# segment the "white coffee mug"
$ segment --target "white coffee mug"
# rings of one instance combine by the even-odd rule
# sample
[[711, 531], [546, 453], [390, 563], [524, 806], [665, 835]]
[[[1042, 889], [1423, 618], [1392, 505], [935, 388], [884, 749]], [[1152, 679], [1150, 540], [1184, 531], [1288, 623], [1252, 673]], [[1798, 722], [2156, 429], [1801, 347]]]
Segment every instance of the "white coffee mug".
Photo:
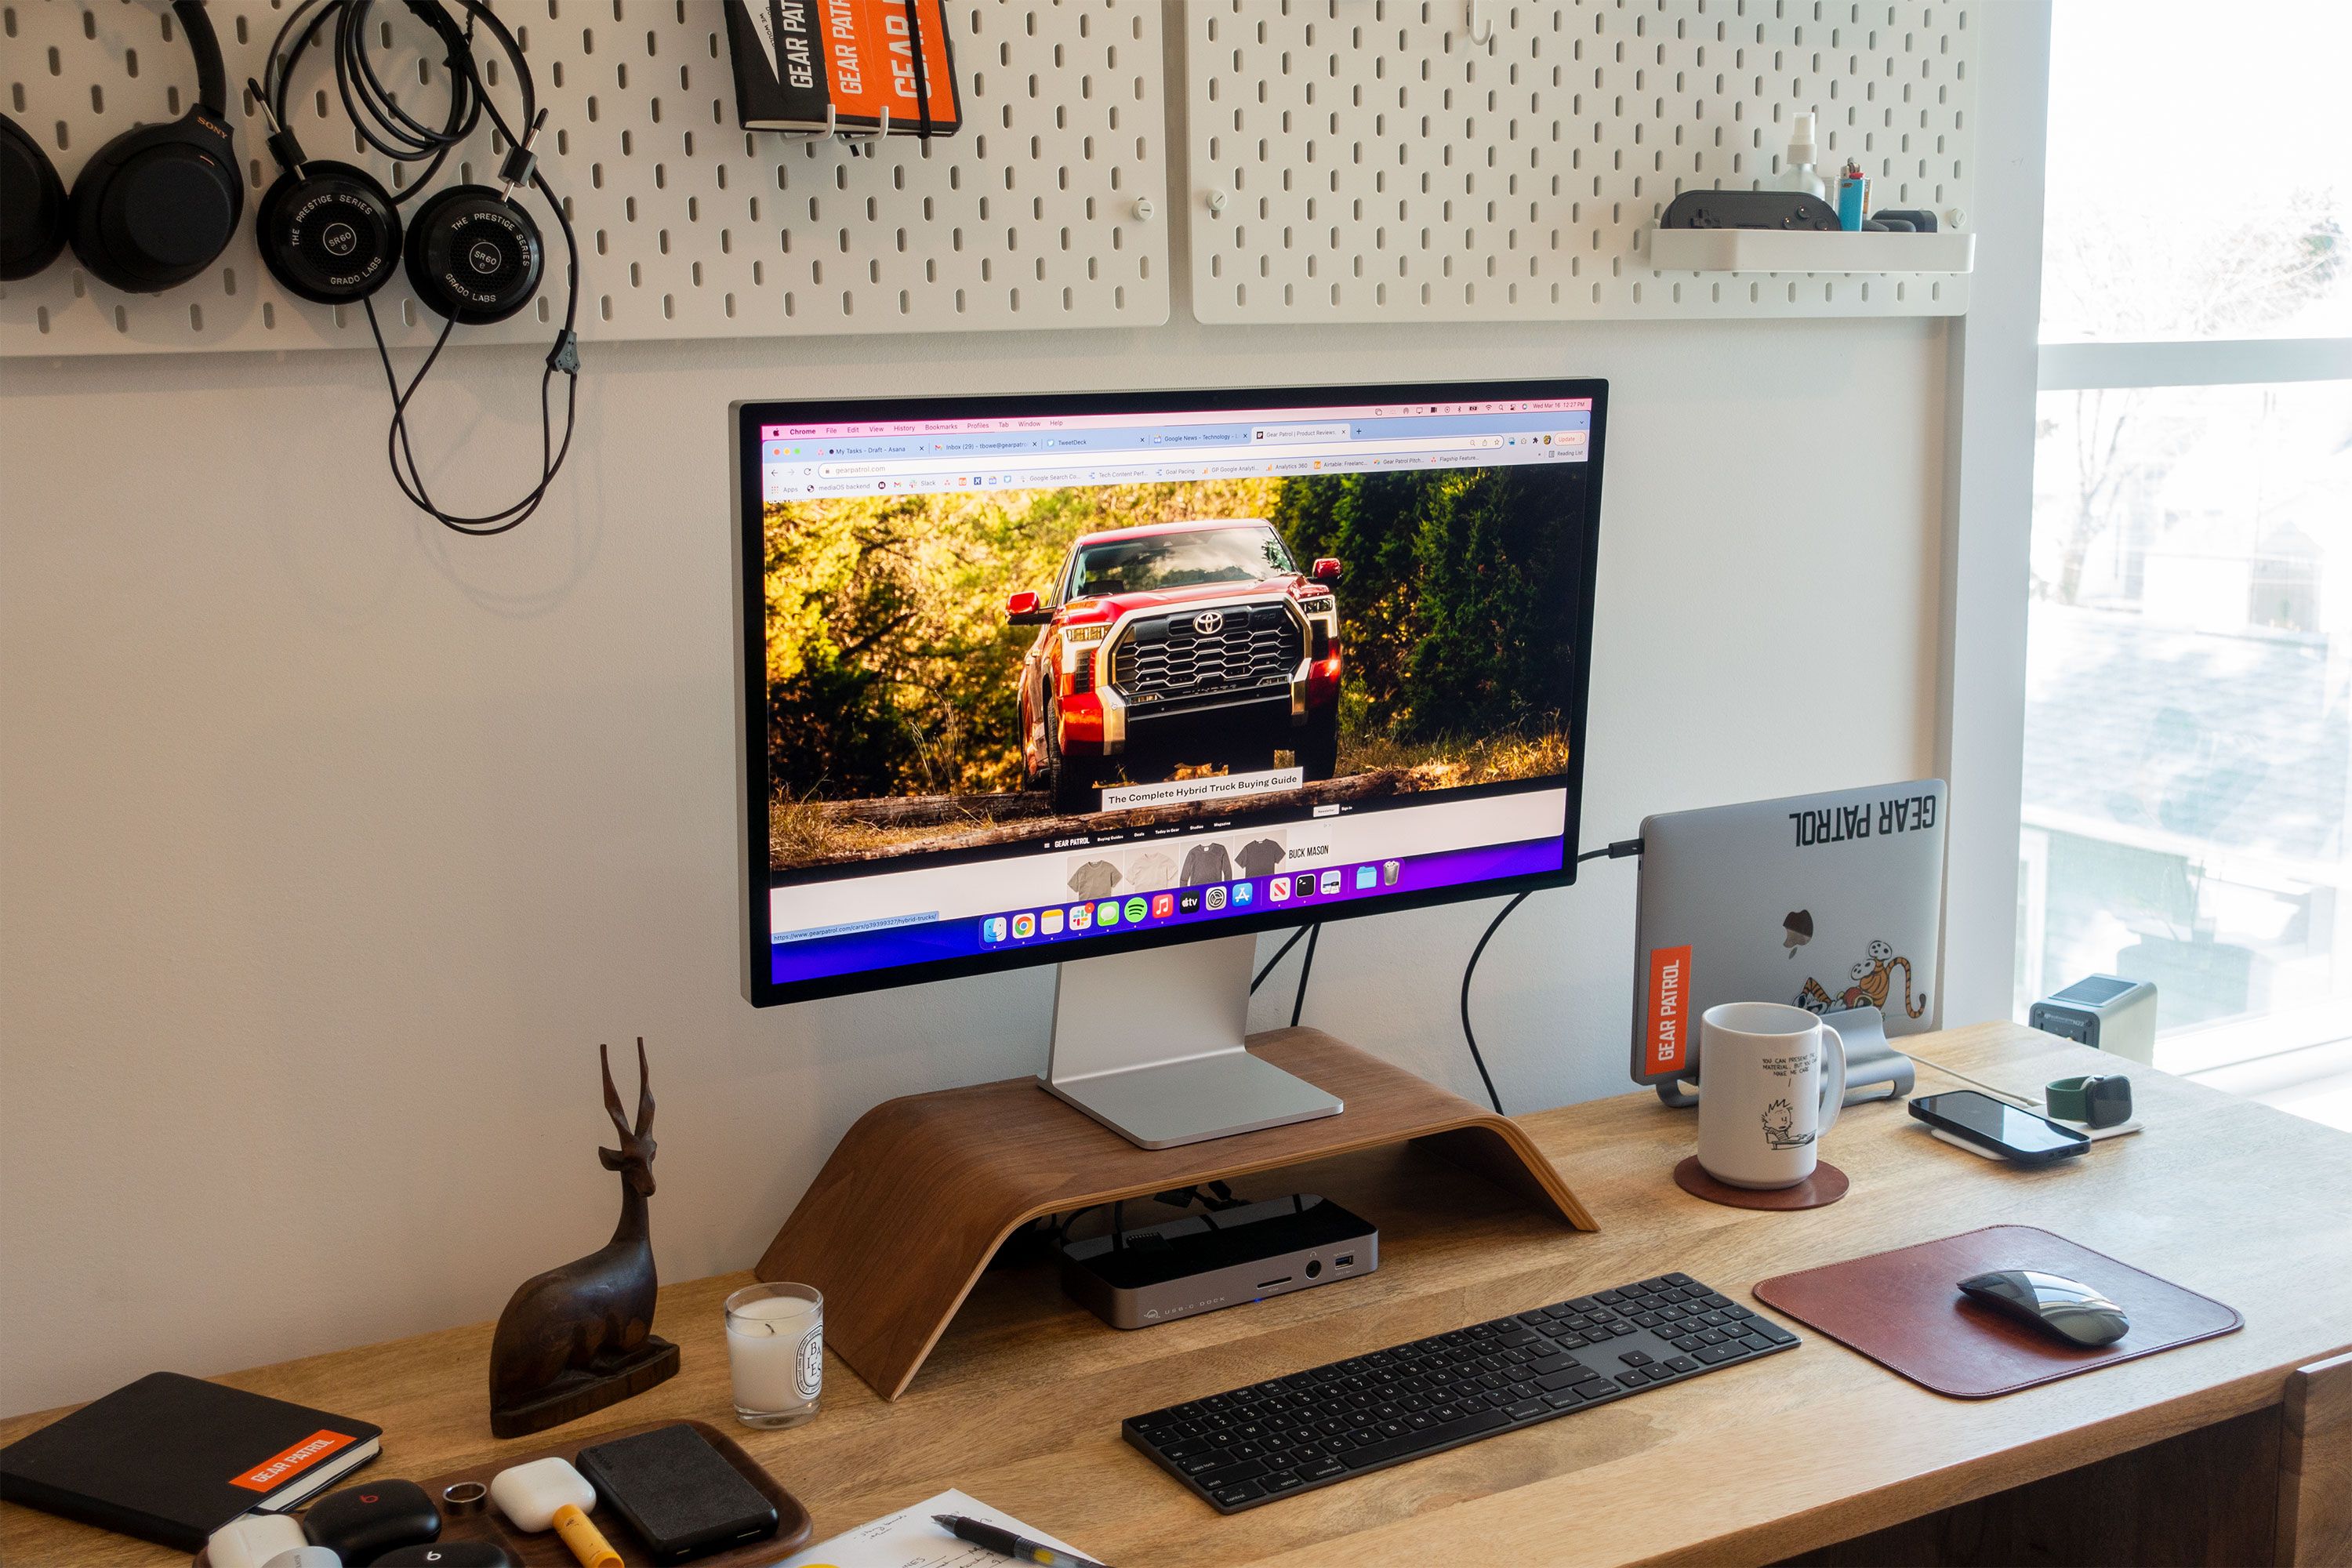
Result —
[[1802, 1008], [1774, 1003], [1729, 1003], [1709, 1007], [1701, 1017], [1698, 1062], [1700, 1080], [1698, 1162], [1709, 1175], [1729, 1185], [1753, 1189], [1786, 1188], [1806, 1180], [1817, 1166], [1819, 1142], [1836, 1121], [1845, 1089], [1846, 1066], [1843, 1042], [1835, 1029]]

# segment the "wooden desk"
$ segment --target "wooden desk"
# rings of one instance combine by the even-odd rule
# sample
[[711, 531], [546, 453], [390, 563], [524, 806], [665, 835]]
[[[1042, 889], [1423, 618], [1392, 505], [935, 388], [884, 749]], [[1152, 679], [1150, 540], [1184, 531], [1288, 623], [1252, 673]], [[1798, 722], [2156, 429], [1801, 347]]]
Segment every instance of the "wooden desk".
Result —
[[[1330, 1194], [1383, 1225], [1382, 1268], [1367, 1279], [1129, 1334], [1066, 1304], [1045, 1268], [996, 1270], [984, 1279], [908, 1394], [887, 1405], [836, 1363], [827, 1370], [824, 1414], [808, 1427], [742, 1439], [813, 1510], [821, 1537], [955, 1485], [1126, 1568], [1235, 1564], [1763, 1563], [1805, 1553], [1837, 1561], [2019, 1560], [1985, 1499], [2034, 1497], [2033, 1481], [2136, 1451], [2163, 1458], [2145, 1472], [2102, 1466], [2098, 1485], [2151, 1488], [2108, 1525], [2113, 1561], [2268, 1561], [2280, 1467], [2335, 1487], [2347, 1429], [2341, 1382], [2298, 1384], [2314, 1423], [2309, 1442], [2282, 1426], [2290, 1374], [2352, 1345], [2352, 1137], [2148, 1070], [2132, 1071], [2147, 1130], [2047, 1172], [2016, 1172], [1930, 1141], [1897, 1103], [1848, 1110], [1829, 1147], [1853, 1181], [1850, 1197], [1822, 1211], [1772, 1215], [1713, 1207], [1678, 1191], [1669, 1173], [1695, 1139], [1692, 1117], [1635, 1094], [1524, 1119], [1602, 1226], [1589, 1236], [1496, 1201], [1475, 1176], [1407, 1149], [1305, 1166], [1281, 1183]], [[1816, 1333], [1800, 1350], [1229, 1518], [1217, 1517], [1119, 1441], [1118, 1417], [1643, 1277], [1683, 1269], [1737, 1296], [1769, 1276], [2001, 1221], [2037, 1223], [2239, 1307], [2243, 1331], [1990, 1402], [1950, 1401], [1912, 1385]], [[487, 1323], [252, 1371], [222, 1381], [343, 1411], [385, 1428], [379, 1474], [421, 1476], [508, 1451], [487, 1432]], [[575, 1427], [580, 1436], [667, 1415], [725, 1420], [729, 1398], [719, 1301], [747, 1275], [667, 1288], [657, 1327], [686, 1352], [678, 1378]], [[1926, 1056], [2019, 1093], [2113, 1059], [2001, 1023], [1915, 1041]], [[12, 1507], [0, 1510], [0, 1559], [9, 1563], [170, 1563], [166, 1551]], [[2160, 1505], [2194, 1491], [2221, 1514], [2189, 1540]], [[2305, 1517], [2302, 1561], [2349, 1548]], [[2096, 1519], [2103, 1506], [2068, 1483], [2063, 1512]], [[1920, 1090], [1959, 1086], [1923, 1064]], [[0, 1423], [4, 1441], [50, 1417]]]

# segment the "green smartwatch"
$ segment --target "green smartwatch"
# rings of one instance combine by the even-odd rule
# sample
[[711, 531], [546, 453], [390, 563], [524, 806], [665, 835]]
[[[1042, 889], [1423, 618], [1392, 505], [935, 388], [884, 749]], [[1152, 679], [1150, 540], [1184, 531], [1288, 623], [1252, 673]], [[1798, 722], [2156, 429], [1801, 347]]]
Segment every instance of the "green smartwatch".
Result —
[[2059, 1079], [2045, 1086], [2045, 1103], [2048, 1114], [2055, 1120], [2078, 1123], [2095, 1129], [2116, 1126], [2130, 1119], [2134, 1108], [2129, 1079], [2120, 1074], [2083, 1076]]

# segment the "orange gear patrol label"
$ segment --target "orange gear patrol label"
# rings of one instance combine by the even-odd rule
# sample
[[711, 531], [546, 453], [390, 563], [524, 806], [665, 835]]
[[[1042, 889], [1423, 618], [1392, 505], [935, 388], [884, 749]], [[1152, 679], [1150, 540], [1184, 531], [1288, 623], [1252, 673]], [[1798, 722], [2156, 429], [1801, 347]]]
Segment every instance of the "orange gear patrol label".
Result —
[[264, 1494], [276, 1490], [287, 1481], [312, 1465], [351, 1445], [355, 1440], [352, 1436], [321, 1429], [231, 1480], [233, 1486]]
[[1646, 1069], [1652, 1075], [1683, 1071], [1690, 1063], [1689, 986], [1692, 950], [1689, 944], [1653, 949], [1650, 954]]

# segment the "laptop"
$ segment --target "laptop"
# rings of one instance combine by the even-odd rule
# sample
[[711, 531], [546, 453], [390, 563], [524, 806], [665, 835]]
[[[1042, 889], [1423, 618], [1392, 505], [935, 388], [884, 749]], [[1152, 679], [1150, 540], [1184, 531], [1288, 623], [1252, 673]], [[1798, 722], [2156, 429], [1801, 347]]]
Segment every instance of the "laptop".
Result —
[[1635, 998], [1631, 1065], [1635, 1082], [1667, 1086], [1695, 1075], [1700, 1016], [1713, 1005], [1737, 1001], [1780, 1001], [1828, 1016], [1874, 1008], [1888, 1037], [1937, 1028], [1947, 791], [1944, 781], [1930, 779], [1650, 816], [1643, 822], [1636, 925]]

